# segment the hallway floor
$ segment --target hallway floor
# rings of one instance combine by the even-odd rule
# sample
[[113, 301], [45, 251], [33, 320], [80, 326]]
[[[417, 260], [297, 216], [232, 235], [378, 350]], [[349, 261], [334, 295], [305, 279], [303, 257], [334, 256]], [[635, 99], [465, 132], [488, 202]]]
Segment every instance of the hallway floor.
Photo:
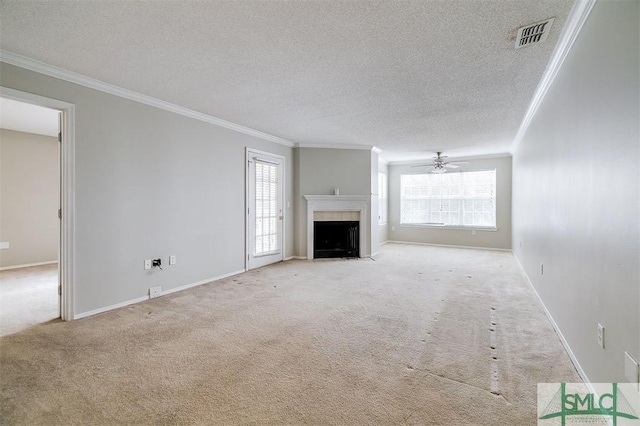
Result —
[[58, 264], [46, 265], [0, 271], [0, 336], [10, 335], [38, 324], [59, 318], [59, 304], [57, 291], [58, 283]]

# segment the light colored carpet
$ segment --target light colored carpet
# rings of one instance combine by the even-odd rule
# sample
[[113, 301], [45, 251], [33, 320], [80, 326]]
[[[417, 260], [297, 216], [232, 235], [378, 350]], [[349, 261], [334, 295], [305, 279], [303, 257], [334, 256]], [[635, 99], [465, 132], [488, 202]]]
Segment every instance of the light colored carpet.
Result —
[[58, 274], [58, 264], [46, 265], [0, 271], [0, 336], [11, 334], [59, 317]]
[[390, 244], [383, 246], [376, 260], [290, 261], [85, 319], [68, 323], [52, 322], [0, 339], [1, 424], [293, 424], [380, 425], [405, 424], [480, 425], [536, 425], [536, 386], [538, 382], [581, 381], [510, 253]]

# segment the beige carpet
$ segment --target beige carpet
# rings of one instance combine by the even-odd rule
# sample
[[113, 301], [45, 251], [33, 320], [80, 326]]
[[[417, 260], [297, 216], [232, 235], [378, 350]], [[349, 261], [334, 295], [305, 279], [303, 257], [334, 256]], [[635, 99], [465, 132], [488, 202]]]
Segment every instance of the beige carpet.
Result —
[[58, 264], [46, 265], [0, 271], [0, 336], [12, 334], [44, 322], [59, 318], [58, 273]]
[[75, 322], [52, 322], [0, 339], [1, 424], [77, 424], [259, 424], [378, 425], [407, 424], [480, 425], [536, 425], [536, 383], [580, 381], [570, 361], [510, 253], [390, 244], [383, 246], [376, 260], [290, 261]]

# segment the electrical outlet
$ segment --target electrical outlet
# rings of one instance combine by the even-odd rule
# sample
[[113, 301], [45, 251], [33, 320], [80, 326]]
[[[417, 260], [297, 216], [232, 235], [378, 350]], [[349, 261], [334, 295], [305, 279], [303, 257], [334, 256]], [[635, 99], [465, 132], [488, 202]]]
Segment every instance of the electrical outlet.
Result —
[[540, 263], [540, 274], [543, 275], [544, 273], [544, 264], [542, 263]]
[[169, 261], [169, 265], [175, 265], [176, 263], [176, 257], [177, 256], [174, 255], [170, 256]]
[[9, 249], [10, 247], [10, 242], [0, 242], [0, 249]]
[[152, 260], [150, 259], [148, 259], [144, 261], [144, 270], [150, 270], [152, 267]]
[[149, 290], [149, 298], [155, 298], [160, 296], [161, 294], [161, 286], [158, 286], [154, 287], [150, 287]]
[[476, 230], [472, 230], [471, 232], [472, 236], [476, 236], [477, 235], [477, 231]]
[[625, 361], [624, 368], [625, 376], [630, 383], [635, 384], [635, 388], [640, 391], [640, 383], [639, 385], [640, 377], [639, 364], [634, 360], [628, 352], [625, 352]]
[[395, 231], [395, 226], [392, 226], [391, 229], [393, 231]]
[[598, 338], [597, 336], [598, 344], [599, 346], [604, 349], [605, 347], [605, 328], [599, 322], [598, 325]]

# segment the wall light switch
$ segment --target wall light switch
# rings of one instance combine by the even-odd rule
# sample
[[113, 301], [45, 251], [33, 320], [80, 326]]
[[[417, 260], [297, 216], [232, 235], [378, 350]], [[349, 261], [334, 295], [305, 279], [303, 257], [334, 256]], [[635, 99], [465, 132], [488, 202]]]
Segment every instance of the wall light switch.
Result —
[[8, 242], [0, 242], [0, 249], [9, 249], [10, 247], [10, 243]]
[[477, 231], [476, 230], [472, 230], [471, 233], [473, 236], [477, 235]]
[[144, 270], [150, 270], [152, 267], [152, 260], [150, 259], [148, 259], [144, 261]]
[[604, 349], [605, 347], [605, 330], [604, 326], [598, 323], [598, 333], [597, 337], [598, 345], [602, 348]]

